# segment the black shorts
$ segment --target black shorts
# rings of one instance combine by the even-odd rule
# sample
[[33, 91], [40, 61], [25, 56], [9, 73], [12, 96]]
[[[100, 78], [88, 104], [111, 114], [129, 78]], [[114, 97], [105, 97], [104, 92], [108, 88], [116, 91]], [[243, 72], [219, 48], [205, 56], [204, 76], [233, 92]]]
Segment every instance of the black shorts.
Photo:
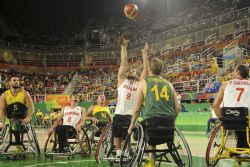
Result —
[[154, 117], [142, 121], [141, 124], [145, 133], [145, 137], [149, 145], [157, 145], [172, 141], [173, 141], [174, 137], [175, 118], [163, 117]]
[[114, 137], [118, 138], [122, 138], [124, 141], [126, 138], [128, 129], [130, 125], [132, 116], [130, 115], [118, 115], [118, 114], [114, 116], [113, 121], [112, 129], [114, 136]]

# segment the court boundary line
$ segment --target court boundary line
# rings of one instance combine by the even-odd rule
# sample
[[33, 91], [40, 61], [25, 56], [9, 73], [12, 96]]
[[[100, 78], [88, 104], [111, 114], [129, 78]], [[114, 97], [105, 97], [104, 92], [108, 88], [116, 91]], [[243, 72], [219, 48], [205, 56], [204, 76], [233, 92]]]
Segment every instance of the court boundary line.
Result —
[[25, 167], [33, 167], [46, 165], [59, 164], [68, 164], [70, 162], [70, 163], [85, 162], [93, 162], [97, 160], [74, 160], [76, 161], [72, 160], [74, 161], [70, 160], [72, 161], [65, 161], [61, 162], [62, 161], [47, 163], [42, 163], [38, 164], [28, 165], [22, 166]]

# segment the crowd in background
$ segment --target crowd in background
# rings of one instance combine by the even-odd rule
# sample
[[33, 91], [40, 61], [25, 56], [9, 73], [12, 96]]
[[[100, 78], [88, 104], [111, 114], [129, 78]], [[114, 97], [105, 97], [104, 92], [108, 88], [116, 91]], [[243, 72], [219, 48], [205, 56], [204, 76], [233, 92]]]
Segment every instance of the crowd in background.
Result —
[[141, 39], [158, 33], [176, 28], [180, 26], [188, 25], [199, 21], [208, 19], [222, 14], [231, 12], [240, 8], [248, 6], [244, 0], [231, 0], [233, 1], [225, 0], [193, 0], [193, 3], [190, 3], [184, 6], [180, 6], [174, 13], [154, 14], [156, 13], [145, 12], [136, 20], [130, 20], [123, 17], [114, 17], [108, 20], [89, 19], [87, 23], [83, 23], [79, 18], [75, 18], [69, 21], [68, 20], [58, 25], [50, 26], [31, 22], [30, 20], [34, 20], [33, 16], [28, 16], [31, 18], [23, 17], [11, 17], [11, 13], [6, 16], [0, 13], [0, 40], [37, 45], [87, 45], [90, 41], [89, 39], [93, 30], [97, 29], [99, 33], [100, 43], [102, 44], [111, 45], [115, 43], [117, 39], [117, 37], [123, 34], [130, 40]]

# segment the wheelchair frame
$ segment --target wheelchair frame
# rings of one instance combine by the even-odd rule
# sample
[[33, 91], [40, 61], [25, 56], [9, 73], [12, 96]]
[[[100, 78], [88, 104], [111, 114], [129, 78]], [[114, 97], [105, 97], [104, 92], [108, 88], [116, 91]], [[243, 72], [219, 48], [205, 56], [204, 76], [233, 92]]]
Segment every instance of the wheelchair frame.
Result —
[[63, 152], [58, 152], [58, 148], [59, 144], [56, 137], [55, 130], [50, 133], [47, 138], [45, 144], [44, 148], [44, 152], [45, 158], [50, 158], [52, 161], [56, 155], [56, 157], [67, 157], [68, 159], [72, 159], [76, 156], [74, 155], [86, 156], [90, 156], [91, 154], [91, 147], [90, 143], [89, 138], [85, 130], [82, 127], [81, 132], [82, 133], [77, 133], [75, 138], [70, 138], [68, 139], [69, 145], [69, 152], [61, 153]]
[[[235, 155], [240, 154], [246, 154], [246, 153], [250, 155], [250, 148], [242, 148], [230, 147], [226, 146], [227, 142], [227, 140], [230, 136], [230, 131], [225, 129], [220, 123], [215, 129], [209, 141], [206, 152], [206, 160], [207, 166], [214, 166], [218, 163], [220, 159], [233, 159], [240, 162], [241, 161], [246, 161], [246, 162], [250, 161], [250, 159], [240, 158]], [[249, 136], [249, 129], [247, 126], [246, 128], [247, 142], [250, 147]], [[211, 150], [214, 147], [216, 147], [215, 157], [211, 157]], [[218, 132], [220, 138], [218, 142], [220, 143], [214, 143], [216, 137], [218, 137]]]
[[[218, 125], [213, 132], [208, 144], [206, 152], [206, 162], [207, 166], [214, 166], [218, 163], [220, 159], [232, 159], [238, 161], [239, 165], [242, 162], [248, 162], [250, 161], [250, 148], [238, 148], [235, 146], [227, 146], [228, 142], [229, 143], [228, 139], [232, 140], [236, 142], [237, 141], [236, 136], [234, 138], [230, 133], [230, 132], [241, 131], [245, 131], [246, 133], [246, 141], [249, 147], [250, 147], [249, 135], [249, 124], [248, 109], [243, 107], [224, 107], [226, 108], [222, 108], [221, 113], [222, 112], [221, 124]], [[248, 158], [243, 158], [239, 156], [237, 156], [241, 154], [248, 154], [249, 156]], [[234, 127], [234, 124], [237, 123], [237, 126], [239, 121], [243, 124], [239, 124], [239, 127]], [[222, 125], [225, 120], [225, 126], [226, 124], [227, 128]], [[232, 124], [229, 124], [229, 121], [233, 121]], [[244, 121], [246, 122], [242, 122], [242, 118]], [[216, 154], [212, 155], [211, 154], [213, 153], [212, 152]], [[214, 151], [210, 150], [215, 149]], [[230, 127], [227, 126], [230, 125]]]
[[[159, 161], [158, 166], [160, 166], [162, 162], [166, 162], [170, 163], [172, 162], [167, 155], [170, 154], [178, 166], [186, 166], [191, 167], [192, 165], [192, 157], [190, 149], [184, 137], [178, 128], [173, 128], [175, 134], [174, 135], [174, 141], [175, 141], [177, 137], [175, 136], [178, 136], [180, 140], [178, 141], [179, 143], [172, 142], [171, 148], [165, 149], [159, 149], [151, 150], [147, 149], [147, 142], [145, 136], [145, 134], [143, 128], [140, 124], [137, 124], [137, 128], [133, 130], [133, 133], [128, 135], [125, 141], [124, 147], [123, 147], [121, 156], [120, 161], [120, 165], [121, 167], [126, 166], [132, 167], [137, 166], [141, 166], [143, 161], [144, 154], [147, 153], [154, 153], [155, 155], [155, 161]], [[126, 150], [132, 142], [131, 141], [131, 136], [133, 139], [133, 135], [137, 136], [138, 141], [136, 145], [135, 149], [129, 149], [135, 151], [129, 153], [130, 157], [129, 160], [125, 159], [124, 161], [124, 154]], [[178, 151], [178, 149], [182, 149], [184, 146], [187, 152], [187, 162], [182, 162], [184, 161], [182, 157]], [[181, 146], [180, 142], [182, 142], [183, 146]], [[166, 144], [169, 146], [171, 145]], [[127, 163], [123, 163], [126, 162], [127, 160]]]
[[[27, 132], [20, 132], [20, 143], [13, 142], [13, 136], [14, 134], [11, 126], [7, 125], [5, 127], [2, 131], [0, 150], [1, 154], [2, 157], [6, 157], [8, 159], [13, 159], [11, 158], [18, 159], [19, 157], [26, 158], [26, 155], [31, 154], [32, 154], [38, 157], [41, 154], [39, 144], [34, 129], [30, 123], [26, 125], [28, 128]], [[8, 152], [11, 146], [18, 146], [22, 147], [22, 151], [18, 152], [13, 151], [15, 150], [10, 150], [13, 152]], [[25, 137], [26, 135], [26, 139]]]

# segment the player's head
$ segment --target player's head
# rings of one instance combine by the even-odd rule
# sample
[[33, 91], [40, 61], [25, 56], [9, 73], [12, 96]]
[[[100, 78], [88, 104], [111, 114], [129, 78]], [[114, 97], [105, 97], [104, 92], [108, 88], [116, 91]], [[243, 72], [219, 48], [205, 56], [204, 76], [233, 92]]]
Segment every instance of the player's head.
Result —
[[100, 94], [98, 97], [97, 101], [98, 103], [98, 105], [105, 105], [106, 103], [106, 98], [104, 94]]
[[163, 65], [161, 60], [157, 58], [153, 58], [152, 61], [151, 59], [149, 63], [151, 75], [152, 74], [157, 76], [160, 75], [163, 69]]
[[233, 78], [240, 79], [245, 79], [249, 78], [249, 68], [247, 66], [243, 65], [237, 65], [235, 69], [234, 70], [233, 74]]
[[128, 79], [131, 80], [137, 80], [138, 78], [137, 72], [136, 69], [128, 69], [127, 76]]
[[77, 94], [78, 93], [72, 93], [70, 96], [70, 100], [71, 102], [75, 102], [75, 103], [79, 102], [79, 98]]
[[17, 89], [20, 88], [20, 81], [18, 77], [16, 76], [11, 76], [9, 84], [11, 88]]

